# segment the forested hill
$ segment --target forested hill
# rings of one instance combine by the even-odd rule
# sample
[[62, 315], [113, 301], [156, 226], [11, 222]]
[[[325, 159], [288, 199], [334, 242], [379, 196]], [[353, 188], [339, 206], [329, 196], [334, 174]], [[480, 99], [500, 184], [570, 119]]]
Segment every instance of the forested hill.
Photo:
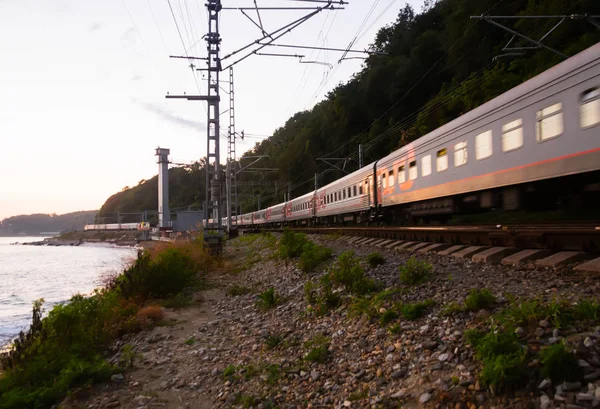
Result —
[[[338, 86], [311, 110], [297, 113], [246, 155], [269, 155], [271, 159], [260, 161], [260, 168], [276, 168], [280, 171], [262, 175], [254, 173], [241, 174], [243, 182], [257, 180], [274, 183], [259, 189], [243, 188], [243, 212], [253, 210], [252, 197], [260, 194], [262, 207], [282, 201], [286, 185], [291, 182], [294, 197], [306, 192], [314, 186], [314, 173], [319, 174], [318, 181], [320, 186], [342, 176], [341, 171], [330, 171], [331, 167], [315, 158], [323, 157], [352, 158], [339, 164], [349, 171], [357, 169], [358, 144], [365, 146], [365, 164], [375, 160], [480, 105], [561, 61], [562, 57], [547, 50], [530, 51], [520, 55], [506, 56], [495, 60], [512, 36], [506, 32], [483, 21], [473, 20], [468, 17], [487, 13], [494, 15], [543, 15], [600, 14], [600, 0], [441, 0], [436, 2], [428, 1], [425, 10], [418, 14], [408, 5], [401, 9], [395, 22], [380, 29], [373, 43], [374, 49], [388, 54], [371, 56], [365, 62], [362, 69], [347, 82]], [[566, 20], [543, 41], [550, 47], [570, 56], [600, 41], [600, 30], [586, 20]], [[135, 188], [133, 192], [124, 192], [111, 197], [104, 206], [123, 211], [145, 203], [155, 209], [156, 188], [154, 179]], [[558, 20], [502, 20], [506, 25], [539, 40]], [[179, 188], [185, 189], [188, 203], [177, 203], [183, 205], [199, 202], [204, 190], [204, 176], [197, 178], [187, 178], [184, 185], [172, 186], [171, 192], [178, 198], [183, 198]], [[511, 46], [531, 46], [518, 39]]]
[[97, 210], [91, 211], [81, 211], [59, 215], [55, 214], [37, 214], [13, 216], [0, 221], [0, 236], [27, 235], [36, 235], [46, 232], [62, 232], [78, 230], [83, 230], [84, 225], [92, 223], [97, 212]]

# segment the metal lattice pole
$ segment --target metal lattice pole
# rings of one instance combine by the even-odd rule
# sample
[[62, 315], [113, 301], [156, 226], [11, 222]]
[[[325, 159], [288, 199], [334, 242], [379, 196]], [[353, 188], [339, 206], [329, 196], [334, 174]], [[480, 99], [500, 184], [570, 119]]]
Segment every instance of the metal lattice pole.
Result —
[[[219, 74], [221, 70], [220, 52], [219, 15], [222, 8], [221, 0], [208, 0], [206, 5], [208, 12], [208, 21], [209, 31], [206, 37], [208, 55], [207, 70], [208, 96], [207, 145], [206, 200], [205, 204], [207, 229], [222, 229], [221, 209], [220, 152], [219, 135], [220, 130], [219, 121], [219, 104], [220, 100], [219, 89]], [[208, 223], [211, 215], [213, 223]]]
[[227, 211], [228, 225], [230, 230], [234, 229], [234, 225], [232, 223], [232, 217], [233, 215], [237, 216], [237, 189], [235, 165], [236, 157], [236, 149], [235, 112], [234, 83], [233, 67], [230, 67], [229, 71], [230, 75], [229, 88], [229, 95], [230, 99], [229, 104], [229, 114], [230, 120], [228, 138], [228, 150], [227, 173]]

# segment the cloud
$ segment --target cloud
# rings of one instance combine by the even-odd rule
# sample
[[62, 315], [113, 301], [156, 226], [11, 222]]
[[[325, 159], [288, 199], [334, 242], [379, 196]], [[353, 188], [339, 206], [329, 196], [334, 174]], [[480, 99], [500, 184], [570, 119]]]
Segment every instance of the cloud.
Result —
[[172, 113], [172, 111], [160, 105], [141, 101], [132, 98], [132, 102], [133, 102], [141, 107], [145, 110], [156, 115], [166, 121], [177, 125], [189, 128], [196, 130], [200, 130], [207, 126], [206, 125], [205, 122], [195, 121], [190, 120], [176, 115]]
[[140, 75], [135, 75], [129, 80], [132, 82], [142, 81], [144, 77]]
[[95, 23], [90, 26], [89, 31], [92, 32], [98, 31], [103, 28], [103, 23]]

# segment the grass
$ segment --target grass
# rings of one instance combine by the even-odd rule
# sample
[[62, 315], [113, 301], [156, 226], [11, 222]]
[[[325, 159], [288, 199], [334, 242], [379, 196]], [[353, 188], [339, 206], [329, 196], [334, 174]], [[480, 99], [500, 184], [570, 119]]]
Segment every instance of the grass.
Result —
[[385, 258], [378, 252], [374, 252], [367, 255], [366, 259], [365, 259], [371, 268], [377, 267], [377, 266], [385, 264]]
[[265, 337], [264, 343], [269, 349], [273, 349], [280, 345], [283, 341], [285, 337], [280, 334], [270, 334]]
[[196, 341], [195, 337], [191, 337], [187, 339], [184, 343], [184, 344], [188, 345], [192, 345], [196, 343]]
[[409, 285], [414, 285], [425, 282], [429, 281], [431, 277], [433, 270], [433, 266], [425, 261], [420, 261], [413, 257], [410, 257], [405, 264], [399, 267], [399, 278], [401, 283]]
[[332, 256], [332, 250], [323, 246], [319, 246], [309, 240], [308, 242], [304, 244], [298, 263], [299, 267], [304, 273], [308, 273], [314, 270], [318, 265], [327, 260]]
[[308, 353], [306, 354], [304, 359], [307, 361], [312, 362], [324, 364], [328, 360], [329, 356], [329, 351], [330, 339], [322, 335], [318, 334], [310, 340], [309, 340], [304, 343], [304, 347], [309, 349]]
[[479, 289], [472, 289], [469, 293], [465, 299], [465, 306], [468, 311], [478, 311], [482, 309], [488, 309], [496, 303], [496, 299], [491, 292], [487, 289], [477, 290]]
[[557, 384], [563, 381], [579, 381], [583, 375], [582, 369], [578, 364], [578, 360], [572, 353], [568, 352], [563, 342], [558, 344], [552, 345], [544, 349], [540, 352], [540, 356], [542, 365], [542, 376], [545, 378], [549, 378], [556, 384]]
[[381, 314], [379, 318], [381, 325], [386, 325], [399, 317], [399, 314], [395, 311], [391, 309], [390, 310], [386, 310]]
[[452, 302], [447, 304], [442, 308], [441, 316], [450, 316], [455, 315], [464, 311], [463, 306], [456, 302]]
[[161, 305], [166, 308], [178, 309], [188, 307], [194, 303], [194, 299], [190, 294], [186, 294], [182, 292], [172, 296], [168, 298], [161, 302]]
[[[70, 389], [110, 379], [111, 374], [118, 370], [104, 359], [103, 354], [108, 346], [123, 334], [138, 331], [148, 326], [161, 324], [164, 313], [160, 307], [145, 305], [148, 300], [158, 300], [176, 296], [215, 263], [200, 241], [181, 243], [166, 246], [159, 246], [151, 251], [140, 252], [136, 261], [121, 274], [109, 281], [105, 288], [97, 290], [92, 296], [75, 295], [68, 303], [56, 305], [42, 320], [43, 299], [33, 305], [33, 319], [30, 329], [16, 340], [8, 353], [0, 355], [0, 364], [3, 374], [0, 380], [0, 409], [49, 408], [64, 397]], [[127, 347], [122, 350], [123, 366], [133, 364], [133, 351]]]
[[423, 316], [428, 308], [434, 305], [434, 302], [431, 300], [425, 300], [425, 301], [413, 303], [403, 303], [398, 306], [398, 308], [403, 318], [410, 320], [415, 320]]
[[344, 286], [348, 292], [357, 295], [361, 295], [375, 291], [379, 286], [371, 279], [366, 276], [364, 270], [360, 265], [360, 259], [356, 257], [353, 251], [346, 251], [339, 256], [335, 263], [330, 269], [328, 273], [332, 283]]
[[257, 306], [263, 309], [268, 309], [273, 308], [280, 302], [280, 298], [278, 294], [273, 287], [271, 287], [258, 295], [259, 300], [257, 302]]

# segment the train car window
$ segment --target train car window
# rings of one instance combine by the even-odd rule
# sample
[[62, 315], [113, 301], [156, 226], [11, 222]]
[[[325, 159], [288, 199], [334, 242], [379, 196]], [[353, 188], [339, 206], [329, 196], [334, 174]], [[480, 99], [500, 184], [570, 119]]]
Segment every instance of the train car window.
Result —
[[347, 188], [348, 192], [348, 198], [351, 198], [352, 196], [352, 194], [351, 187], [349, 187]]
[[523, 144], [523, 134], [522, 119], [518, 119], [503, 125], [502, 130], [502, 148], [504, 152], [514, 150], [520, 148]]
[[536, 138], [538, 142], [557, 137], [563, 133], [563, 120], [562, 103], [558, 103], [541, 110], [537, 112], [536, 117], [537, 122], [536, 125]]
[[355, 184], [353, 187], [353, 196], [357, 196], [357, 187]]
[[458, 143], [454, 146], [454, 166], [457, 167], [465, 165], [467, 162], [468, 157], [467, 148], [467, 141], [463, 141]]
[[447, 150], [448, 149], [444, 148], [442, 149], [437, 151], [436, 168], [437, 172], [441, 172], [447, 170], [448, 168], [448, 159]]
[[398, 184], [401, 184], [405, 182], [406, 180], [405, 166], [400, 166], [398, 169]]
[[389, 187], [393, 187], [394, 183], [394, 174], [393, 169], [388, 172], [388, 185]]
[[382, 181], [382, 188], [386, 188], [387, 186], [387, 178], [385, 176], [385, 171], [381, 176], [380, 174], [380, 178]]
[[491, 130], [478, 134], [475, 139], [475, 154], [477, 160], [481, 160], [492, 156], [493, 152], [492, 139], [492, 131]]
[[345, 199], [346, 199], [346, 191], [344, 188], [342, 191], [342, 198]]
[[421, 158], [421, 172], [423, 177], [426, 176], [430, 175], [432, 172], [432, 168], [431, 155], [427, 155]]
[[361, 183], [359, 186], [359, 194], [362, 195], [364, 194], [363, 187]]
[[588, 128], [600, 124], [600, 88], [593, 88], [588, 90], [587, 90], [581, 94], [580, 119], [580, 124], [582, 128]]
[[418, 174], [417, 165], [416, 161], [413, 161], [409, 163], [409, 178], [410, 180], [414, 180], [417, 178]]

